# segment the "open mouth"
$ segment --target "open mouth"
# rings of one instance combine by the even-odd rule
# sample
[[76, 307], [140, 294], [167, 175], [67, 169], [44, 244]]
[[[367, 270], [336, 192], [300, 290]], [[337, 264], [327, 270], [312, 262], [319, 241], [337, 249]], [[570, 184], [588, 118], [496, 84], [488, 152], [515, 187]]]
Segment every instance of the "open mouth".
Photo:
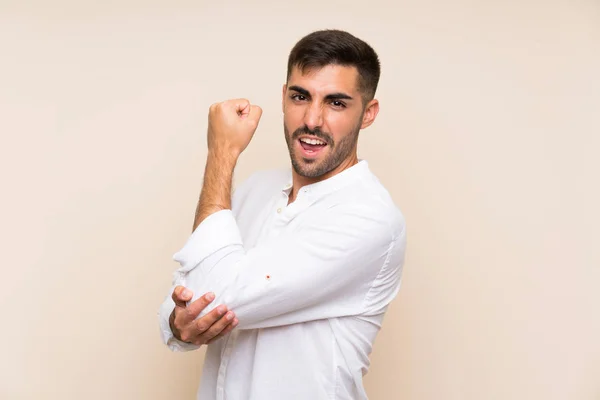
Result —
[[301, 147], [305, 156], [309, 157], [317, 155], [320, 152], [327, 146], [327, 143], [320, 139], [308, 137], [303, 137], [298, 139]]

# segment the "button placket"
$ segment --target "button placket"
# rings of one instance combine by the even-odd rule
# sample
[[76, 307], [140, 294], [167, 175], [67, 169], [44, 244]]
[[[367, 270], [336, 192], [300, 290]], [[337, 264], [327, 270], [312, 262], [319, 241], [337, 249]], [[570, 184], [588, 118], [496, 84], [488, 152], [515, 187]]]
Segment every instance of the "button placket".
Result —
[[234, 331], [226, 338], [227, 342], [226, 342], [223, 356], [219, 367], [217, 381], [217, 400], [225, 400], [225, 392], [224, 390], [228, 364], [230, 360], [232, 351], [237, 337], [238, 332]]
[[282, 193], [280, 198], [276, 205], [277, 208], [276, 211], [277, 214], [282, 214], [284, 210], [287, 205], [288, 200], [288, 196], [284, 193]]

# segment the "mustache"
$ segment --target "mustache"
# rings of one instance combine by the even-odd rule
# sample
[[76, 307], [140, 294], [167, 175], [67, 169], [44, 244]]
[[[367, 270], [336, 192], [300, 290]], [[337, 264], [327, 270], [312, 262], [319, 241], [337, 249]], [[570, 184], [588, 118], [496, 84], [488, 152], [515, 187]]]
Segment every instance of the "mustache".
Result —
[[292, 136], [293, 139], [298, 139], [298, 137], [304, 134], [308, 134], [318, 138], [326, 142], [326, 143], [331, 145], [333, 142], [331, 136], [323, 132], [318, 128], [317, 128], [313, 130], [309, 129], [306, 125], [294, 131], [293, 135]]

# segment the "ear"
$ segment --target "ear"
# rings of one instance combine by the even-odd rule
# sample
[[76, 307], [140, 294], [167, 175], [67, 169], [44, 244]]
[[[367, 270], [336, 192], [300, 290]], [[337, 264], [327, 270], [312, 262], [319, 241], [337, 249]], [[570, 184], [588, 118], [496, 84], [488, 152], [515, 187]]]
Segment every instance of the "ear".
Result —
[[364, 129], [370, 126], [374, 121], [379, 111], [379, 103], [377, 99], [374, 99], [369, 102], [365, 108], [361, 129]]
[[282, 93], [282, 112], [285, 112], [285, 99], [287, 88], [287, 84], [286, 82], [283, 86]]

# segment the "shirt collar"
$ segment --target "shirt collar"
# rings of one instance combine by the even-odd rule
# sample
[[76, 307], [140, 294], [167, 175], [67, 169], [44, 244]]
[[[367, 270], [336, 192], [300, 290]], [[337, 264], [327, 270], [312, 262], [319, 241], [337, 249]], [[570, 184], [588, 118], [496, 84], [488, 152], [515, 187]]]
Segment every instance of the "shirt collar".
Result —
[[[299, 191], [298, 196], [307, 195], [314, 199], [336, 191], [349, 184], [355, 182], [368, 174], [370, 171], [367, 160], [359, 160], [359, 162], [351, 167], [325, 180], [304, 186]], [[291, 170], [289, 170], [287, 184], [281, 189], [288, 195], [289, 195], [293, 187]]]

